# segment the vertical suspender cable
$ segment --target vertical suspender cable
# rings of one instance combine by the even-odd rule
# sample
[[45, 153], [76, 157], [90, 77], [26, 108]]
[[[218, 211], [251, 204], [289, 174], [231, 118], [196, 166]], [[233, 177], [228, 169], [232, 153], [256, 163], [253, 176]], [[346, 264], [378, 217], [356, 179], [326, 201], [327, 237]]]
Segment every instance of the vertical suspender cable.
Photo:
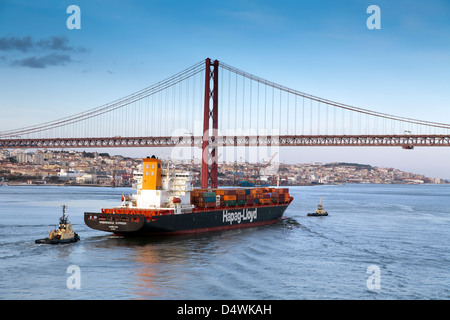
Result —
[[191, 112], [190, 109], [190, 99], [189, 95], [190, 85], [190, 79], [191, 78], [187, 79], [186, 90], [186, 110], [187, 114], [185, 116], [185, 127], [187, 131], [187, 133], [191, 132], [189, 128], [189, 116]]
[[350, 111], [350, 115], [349, 128], [349, 134], [351, 135], [353, 132], [353, 113], [354, 112]]
[[287, 94], [287, 133], [289, 136], [289, 91]]
[[252, 80], [250, 80], [250, 87], [249, 104], [249, 133], [248, 133], [250, 136], [250, 130], [252, 130]]
[[196, 108], [196, 79], [197, 75], [194, 75], [193, 83], [192, 88], [193, 92], [192, 93], [192, 113], [191, 117], [192, 129], [192, 134], [195, 135], [195, 116], [196, 110], [200, 108]]
[[259, 135], [259, 99], [260, 91], [259, 93], [260, 84], [258, 81], [257, 86], [258, 84], [257, 89], [257, 100], [256, 117], [257, 127], [256, 132], [257, 130], [257, 135]]
[[305, 119], [305, 97], [303, 97], [302, 110], [302, 135], [304, 135], [304, 131]]
[[336, 107], [334, 107], [332, 108], [333, 116], [333, 135], [336, 135]]
[[267, 85], [264, 85], [264, 92], [265, 90], [264, 95], [264, 129], [266, 133], [267, 131], [266, 121], [267, 111]]
[[272, 118], [271, 116], [272, 120], [272, 127], [271, 127], [273, 131], [274, 122], [273, 124], [274, 120], [274, 90], [275, 90], [273, 86], [272, 89], [273, 87], [272, 98]]
[[230, 116], [231, 106], [230, 108], [231, 93], [230, 89], [231, 85], [231, 73], [232, 72], [228, 71], [228, 108], [226, 113], [227, 115], [227, 130], [231, 129], [230, 128]]
[[235, 118], [235, 133], [236, 135], [237, 127], [237, 108], [238, 92], [238, 75], [236, 72], [235, 87]]
[[317, 134], [320, 135], [320, 100], [318, 103], [318, 123], [317, 130]]
[[362, 134], [362, 130], [361, 129], [362, 123], [361, 114], [362, 113], [358, 112], [358, 134]]
[[280, 106], [278, 111], [279, 119], [279, 134], [281, 134], [281, 116], [282, 110], [281, 112], [282, 100], [282, 92], [280, 89], [280, 95], [279, 106]]
[[219, 125], [220, 130], [223, 130], [223, 126], [224, 122], [223, 117], [224, 113], [223, 106], [223, 95], [224, 97], [223, 90], [223, 72], [220, 72], [220, 104], [218, 107], [220, 114], [220, 127]]
[[[182, 116], [184, 113], [185, 112], [182, 107], [182, 96], [183, 82], [180, 82], [179, 87], [179, 92], [178, 90], [179, 95], [178, 104], [178, 127], [181, 128], [182, 126]], [[185, 81], [189, 81], [189, 77], [188, 79]]]
[[297, 135], [297, 95], [295, 95], [295, 114], [294, 129], [294, 135]]
[[242, 130], [243, 130], [242, 134], [245, 134], [244, 131], [245, 124], [244, 119], [245, 119], [244, 115], [245, 103], [245, 77], [242, 77], [243, 86], [242, 93]]

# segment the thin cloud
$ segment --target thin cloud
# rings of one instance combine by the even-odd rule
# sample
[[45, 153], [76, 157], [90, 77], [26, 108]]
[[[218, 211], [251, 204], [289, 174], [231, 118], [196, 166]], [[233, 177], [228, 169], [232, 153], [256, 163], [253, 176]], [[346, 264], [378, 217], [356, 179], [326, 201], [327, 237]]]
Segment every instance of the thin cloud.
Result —
[[15, 67], [19, 66], [23, 67], [38, 68], [45, 68], [49, 66], [56, 66], [65, 65], [68, 63], [73, 61], [69, 55], [63, 54], [50, 54], [45, 56], [39, 57], [30, 57], [22, 59], [14, 60], [10, 63], [10, 66]]
[[69, 45], [69, 41], [67, 37], [61, 36], [54, 36], [47, 39], [43, 39], [38, 41], [36, 44], [36, 46], [45, 50], [66, 51], [85, 52], [86, 50], [85, 48], [81, 47], [74, 47]]
[[[72, 54], [87, 52], [87, 49], [81, 46], [77, 47], [71, 45], [68, 38], [64, 36], [53, 36], [35, 40], [30, 36], [21, 37], [11, 36], [0, 37], [0, 52], [6, 52], [7, 54], [2, 56], [0, 63], [7, 66], [14, 67], [44, 68], [52, 66], [61, 66], [76, 61], [72, 58]], [[22, 52], [24, 56], [20, 57]], [[32, 54], [27, 56], [24, 54]]]
[[34, 44], [30, 36], [19, 38], [13, 36], [7, 37], [6, 36], [0, 38], [0, 51], [10, 51], [15, 50], [19, 51], [26, 52], [34, 47]]

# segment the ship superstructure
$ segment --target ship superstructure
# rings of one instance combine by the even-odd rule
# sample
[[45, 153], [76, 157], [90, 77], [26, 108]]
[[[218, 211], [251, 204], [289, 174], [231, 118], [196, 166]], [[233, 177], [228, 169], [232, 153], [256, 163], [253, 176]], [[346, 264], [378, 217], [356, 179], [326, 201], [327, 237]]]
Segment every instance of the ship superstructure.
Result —
[[134, 178], [133, 187], [136, 191], [135, 195], [122, 197], [122, 204], [120, 207], [129, 209], [138, 208], [142, 208], [158, 210], [165, 210], [172, 211], [173, 214], [179, 214], [187, 211], [191, 211], [194, 207], [190, 202], [191, 199], [192, 183], [193, 176], [191, 172], [167, 168], [163, 169], [161, 166], [161, 160], [153, 157], [143, 159], [143, 164], [139, 166], [137, 171], [134, 172]]

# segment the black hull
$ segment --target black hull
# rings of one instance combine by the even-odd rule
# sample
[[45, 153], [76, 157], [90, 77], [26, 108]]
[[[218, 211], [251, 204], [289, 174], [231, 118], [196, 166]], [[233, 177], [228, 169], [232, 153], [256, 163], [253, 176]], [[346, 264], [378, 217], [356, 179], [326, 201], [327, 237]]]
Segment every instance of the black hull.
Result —
[[321, 214], [313, 213], [308, 213], [307, 216], [312, 216], [317, 217], [324, 216], [328, 216], [328, 213]]
[[93, 213], [86, 212], [84, 218], [86, 225], [91, 228], [108, 232], [112, 232], [117, 235], [129, 236], [140, 235], [161, 235], [182, 234], [197, 233], [231, 229], [251, 227], [275, 223], [280, 220], [288, 204], [281, 205], [250, 207], [244, 207], [213, 209], [206, 211], [196, 211], [188, 213], [169, 215], [161, 215], [150, 217], [146, 217], [142, 215]]
[[35, 243], [38, 244], [58, 244], [71, 243], [76, 242], [80, 240], [80, 238], [77, 234], [74, 238], [70, 239], [50, 239], [48, 238], [35, 240]]

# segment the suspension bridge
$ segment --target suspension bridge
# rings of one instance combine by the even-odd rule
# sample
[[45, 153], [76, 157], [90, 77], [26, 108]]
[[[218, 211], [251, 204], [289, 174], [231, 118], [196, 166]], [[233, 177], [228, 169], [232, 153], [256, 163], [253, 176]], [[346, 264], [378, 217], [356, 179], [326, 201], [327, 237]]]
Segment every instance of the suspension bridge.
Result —
[[162, 81], [127, 96], [87, 111], [47, 122], [17, 129], [0, 131], [0, 148], [75, 148], [150, 147], [201, 147], [203, 151], [202, 186], [210, 179], [213, 187], [217, 182], [217, 147], [259, 146], [390, 146], [411, 149], [416, 146], [450, 146], [450, 124], [433, 122], [386, 114], [329, 100], [298, 91], [261, 78], [219, 61], [208, 58]]

